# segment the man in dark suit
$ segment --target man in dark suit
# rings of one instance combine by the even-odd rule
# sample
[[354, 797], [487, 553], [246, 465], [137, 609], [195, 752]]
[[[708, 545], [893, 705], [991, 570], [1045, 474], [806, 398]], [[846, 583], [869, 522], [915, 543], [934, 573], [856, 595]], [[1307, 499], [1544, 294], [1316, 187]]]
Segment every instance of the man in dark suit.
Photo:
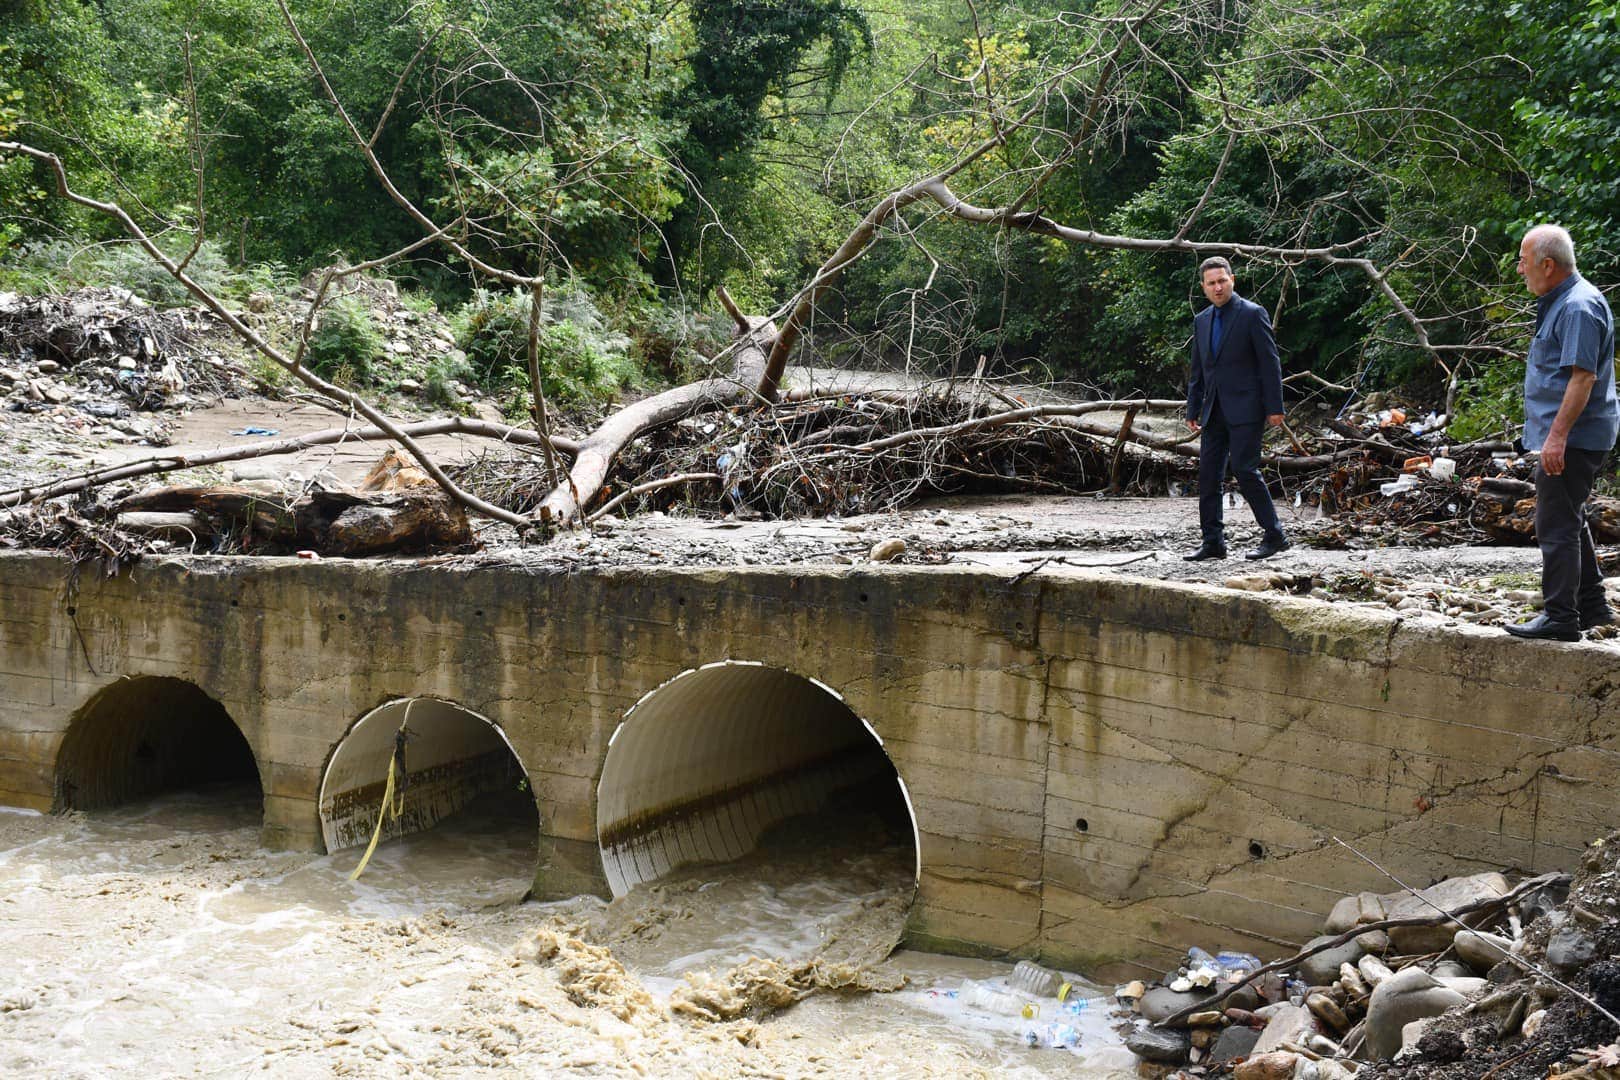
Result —
[[1200, 435], [1199, 494], [1201, 546], [1184, 558], [1195, 561], [1224, 558], [1227, 554], [1222, 516], [1222, 488], [1229, 460], [1241, 491], [1263, 532], [1259, 546], [1245, 555], [1251, 560], [1267, 558], [1291, 547], [1259, 469], [1263, 426], [1280, 426], [1284, 421], [1280, 364], [1270, 321], [1265, 309], [1236, 295], [1230, 262], [1215, 256], [1199, 265], [1200, 282], [1210, 306], [1196, 316], [1187, 404], [1187, 424]]

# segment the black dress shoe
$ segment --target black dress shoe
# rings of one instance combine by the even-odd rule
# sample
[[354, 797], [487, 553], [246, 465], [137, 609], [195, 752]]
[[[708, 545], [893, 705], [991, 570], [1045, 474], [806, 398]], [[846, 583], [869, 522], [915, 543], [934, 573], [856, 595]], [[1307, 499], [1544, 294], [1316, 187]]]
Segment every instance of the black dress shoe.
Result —
[[1287, 550], [1292, 546], [1290, 541], [1283, 535], [1263, 536], [1261, 543], [1258, 547], [1246, 553], [1245, 558], [1249, 560], [1262, 560]]
[[1205, 542], [1194, 552], [1183, 556], [1184, 560], [1198, 562], [1196, 561], [1219, 560], [1227, 557], [1227, 549], [1223, 546], [1212, 544]]
[[1581, 637], [1580, 625], [1573, 623], [1561, 623], [1550, 620], [1544, 615], [1539, 615], [1527, 623], [1505, 626], [1506, 632], [1518, 638], [1537, 640], [1549, 640], [1571, 642], [1579, 641]]
[[1579, 625], [1581, 630], [1587, 630], [1614, 623], [1616, 619], [1615, 612], [1606, 605], [1600, 609], [1582, 610], [1579, 615]]

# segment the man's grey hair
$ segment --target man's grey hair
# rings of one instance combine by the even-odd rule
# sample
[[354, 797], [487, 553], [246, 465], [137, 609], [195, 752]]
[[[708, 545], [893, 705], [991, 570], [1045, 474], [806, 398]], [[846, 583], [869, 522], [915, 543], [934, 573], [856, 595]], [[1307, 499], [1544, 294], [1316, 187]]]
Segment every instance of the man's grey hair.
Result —
[[1201, 282], [1207, 270], [1218, 268], [1224, 269], [1228, 274], [1232, 274], [1232, 267], [1230, 263], [1225, 257], [1213, 256], [1203, 260], [1198, 269], [1198, 277]]
[[1530, 251], [1536, 261], [1549, 258], [1560, 268], [1572, 272], [1577, 269], [1573, 241], [1569, 231], [1555, 224], [1541, 224], [1530, 229], [1526, 235], [1530, 240]]

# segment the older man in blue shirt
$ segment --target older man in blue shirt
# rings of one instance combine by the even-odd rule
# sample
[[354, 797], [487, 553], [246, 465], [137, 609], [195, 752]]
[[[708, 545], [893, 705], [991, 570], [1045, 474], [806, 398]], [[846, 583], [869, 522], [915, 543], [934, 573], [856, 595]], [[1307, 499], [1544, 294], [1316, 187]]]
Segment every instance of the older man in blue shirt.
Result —
[[1524, 446], [1541, 453], [1535, 474], [1536, 492], [1535, 531], [1542, 554], [1544, 613], [1527, 623], [1505, 627], [1510, 634], [1523, 638], [1576, 641], [1583, 629], [1613, 622], [1584, 509], [1595, 479], [1620, 432], [1620, 408], [1615, 389], [1615, 344], [1612, 311], [1602, 294], [1578, 273], [1570, 233], [1557, 225], [1538, 225], [1527, 232], [1521, 243], [1518, 270], [1538, 300], [1535, 333], [1529, 348], [1524, 387], [1525, 407]]

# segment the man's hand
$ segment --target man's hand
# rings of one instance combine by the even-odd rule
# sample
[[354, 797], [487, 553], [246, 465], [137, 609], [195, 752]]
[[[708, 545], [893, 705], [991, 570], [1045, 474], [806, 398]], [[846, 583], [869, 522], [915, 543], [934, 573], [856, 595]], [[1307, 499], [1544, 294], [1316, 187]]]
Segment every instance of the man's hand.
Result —
[[1273, 427], [1279, 427], [1283, 425], [1286, 414], [1276, 414], [1268, 415], [1266, 418], [1267, 423]]
[[1198, 433], [1201, 429], [1200, 423], [1195, 419], [1189, 419], [1186, 421], [1188, 426], [1193, 433]]
[[1550, 434], [1545, 441], [1540, 452], [1540, 466], [1547, 475], [1558, 476], [1563, 473], [1565, 465], [1565, 452], [1567, 444], [1567, 437]]

